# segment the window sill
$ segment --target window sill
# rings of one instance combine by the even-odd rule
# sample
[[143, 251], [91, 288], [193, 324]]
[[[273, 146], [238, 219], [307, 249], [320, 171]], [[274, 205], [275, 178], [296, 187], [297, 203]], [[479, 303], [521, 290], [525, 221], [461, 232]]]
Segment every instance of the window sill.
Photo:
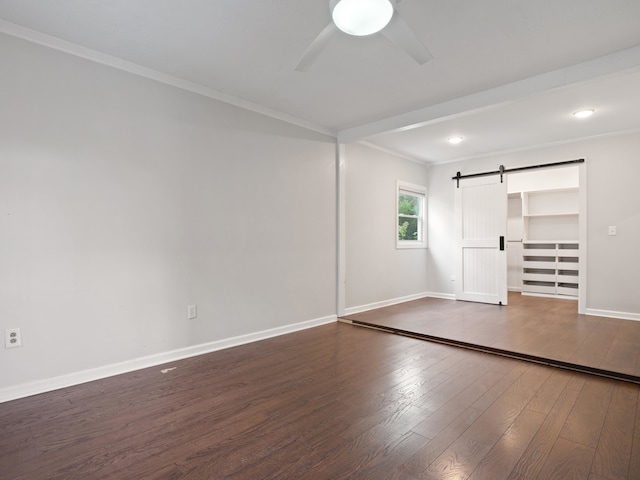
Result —
[[402, 250], [403, 249], [427, 249], [428, 247], [426, 243], [424, 242], [400, 242], [399, 240], [396, 244], [396, 249]]

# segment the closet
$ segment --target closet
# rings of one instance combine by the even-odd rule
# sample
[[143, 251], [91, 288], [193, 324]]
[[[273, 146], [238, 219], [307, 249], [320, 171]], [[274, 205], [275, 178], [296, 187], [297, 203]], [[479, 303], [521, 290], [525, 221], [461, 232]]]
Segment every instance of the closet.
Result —
[[525, 294], [577, 299], [579, 287], [579, 262], [581, 253], [579, 239], [579, 174], [578, 167], [565, 167], [510, 174], [508, 180], [509, 201], [507, 238], [508, 256], [508, 285], [511, 290], [518, 290]]

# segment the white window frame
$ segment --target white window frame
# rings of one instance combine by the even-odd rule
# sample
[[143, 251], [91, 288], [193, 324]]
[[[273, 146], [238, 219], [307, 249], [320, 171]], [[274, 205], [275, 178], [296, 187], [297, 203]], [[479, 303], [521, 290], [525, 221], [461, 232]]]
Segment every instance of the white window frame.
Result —
[[[395, 227], [396, 249], [402, 249], [428, 248], [427, 239], [427, 190], [424, 186], [398, 180], [396, 190]], [[420, 240], [401, 240], [398, 238], [399, 202], [399, 197], [403, 194], [407, 194], [419, 197], [421, 200], [419, 215], [415, 216], [418, 218], [418, 229], [421, 235]]]

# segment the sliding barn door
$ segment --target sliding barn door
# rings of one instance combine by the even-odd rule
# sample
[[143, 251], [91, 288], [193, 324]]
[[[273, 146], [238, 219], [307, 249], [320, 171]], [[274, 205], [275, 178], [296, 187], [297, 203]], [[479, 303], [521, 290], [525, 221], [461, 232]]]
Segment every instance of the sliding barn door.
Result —
[[506, 180], [503, 184], [498, 174], [490, 176], [465, 179], [459, 179], [459, 187], [454, 183], [455, 194], [456, 244], [456, 299], [461, 300], [507, 305], [507, 257], [506, 252], [507, 200]]

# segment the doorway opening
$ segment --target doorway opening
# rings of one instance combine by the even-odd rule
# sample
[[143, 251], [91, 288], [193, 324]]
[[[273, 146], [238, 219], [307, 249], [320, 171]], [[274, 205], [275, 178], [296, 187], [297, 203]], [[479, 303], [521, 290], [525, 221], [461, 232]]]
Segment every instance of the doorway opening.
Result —
[[581, 242], [581, 226], [586, 214], [581, 208], [580, 187], [580, 166], [565, 167], [513, 173], [508, 176], [507, 254], [507, 282], [509, 291], [518, 291], [523, 295], [540, 296], [579, 301], [581, 290], [581, 271], [584, 271], [585, 251], [584, 238]]

